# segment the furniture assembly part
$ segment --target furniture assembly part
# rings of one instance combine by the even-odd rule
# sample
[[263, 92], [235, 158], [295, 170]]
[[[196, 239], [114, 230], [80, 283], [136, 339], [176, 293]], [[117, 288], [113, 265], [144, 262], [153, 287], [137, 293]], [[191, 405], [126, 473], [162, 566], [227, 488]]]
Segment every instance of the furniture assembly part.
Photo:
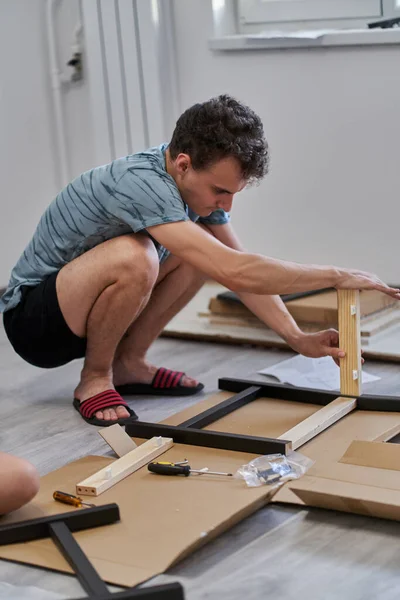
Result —
[[[182, 586], [178, 583], [171, 583], [147, 588], [137, 589], [131, 589], [121, 592], [106, 595], [96, 596], [94, 600], [184, 600], [184, 594]], [[88, 600], [86, 596], [76, 600]]]
[[289, 441], [252, 436], [248, 436], [236, 434], [222, 433], [213, 431], [196, 429], [170, 425], [134, 421], [125, 425], [126, 431], [131, 437], [150, 438], [156, 435], [170, 435], [176, 443], [228, 450], [256, 454], [262, 454], [281, 453], [286, 455], [292, 446]]
[[56, 546], [66, 559], [73, 570], [76, 574], [81, 585], [90, 597], [109, 594], [108, 589], [105, 583], [101, 578], [78, 544], [73, 537], [71, 532], [66, 524], [62, 521], [49, 523], [49, 532]]
[[120, 519], [118, 504], [113, 503], [96, 507], [33, 519], [27, 521], [0, 526], [0, 545], [4, 545], [35, 540], [49, 537], [49, 530], [48, 525], [59, 521], [64, 522], [72, 532], [90, 528], [114, 523]]
[[72, 568], [80, 583], [88, 595], [78, 600], [86, 600], [184, 600], [184, 594], [182, 586], [178, 583], [169, 584], [142, 589], [132, 588], [115, 594], [111, 593], [73, 536], [71, 532], [118, 522], [120, 518], [119, 508], [117, 504], [110, 504], [98, 507], [83, 509], [0, 526], [0, 545], [5, 545], [42, 539], [50, 536], [59, 550]]
[[262, 396], [262, 388], [259, 386], [250, 386], [238, 394], [199, 414], [184, 422], [179, 425], [180, 427], [201, 429], [206, 426], [216, 421], [230, 413]]
[[174, 442], [170, 437], [157, 437], [149, 436], [154, 438], [135, 448], [108, 466], [100, 470], [88, 478], [80, 482], [76, 486], [76, 493], [79, 495], [86, 495], [97, 496], [99, 495], [148, 463], [172, 447]]
[[339, 347], [346, 352], [345, 357], [340, 359], [340, 391], [342, 395], [360, 396], [362, 375], [361, 366], [361, 346], [360, 323], [360, 295], [358, 290], [338, 290], [338, 309], [339, 331]]
[[[247, 380], [232, 378], [221, 378], [218, 383], [219, 389], [225, 391], [240, 392], [251, 386], [259, 386], [263, 389], [260, 397], [268, 397], [299, 402], [307, 402], [311, 404], [323, 405], [327, 405], [338, 397], [338, 393], [329, 391], [321, 391], [305, 388], [296, 387], [296, 388], [279, 384], [264, 383], [251, 380]], [[400, 412], [400, 396], [382, 396], [367, 394], [361, 394], [357, 399], [357, 409], [362, 410], [389, 412]], [[342, 397], [348, 395], [339, 394]]]
[[349, 413], [357, 407], [357, 399], [341, 397], [338, 397], [330, 403], [313, 414], [279, 437], [292, 441], [292, 450], [297, 449]]
[[266, 383], [251, 380], [231, 378], [220, 378], [218, 381], [218, 388], [223, 391], [228, 391], [236, 393], [242, 392], [252, 386], [256, 386], [261, 388], [260, 397], [286, 400], [290, 401], [314, 404], [323, 406], [327, 404], [338, 397], [338, 392], [332, 391], [319, 391], [314, 389], [288, 386], [280, 384]]

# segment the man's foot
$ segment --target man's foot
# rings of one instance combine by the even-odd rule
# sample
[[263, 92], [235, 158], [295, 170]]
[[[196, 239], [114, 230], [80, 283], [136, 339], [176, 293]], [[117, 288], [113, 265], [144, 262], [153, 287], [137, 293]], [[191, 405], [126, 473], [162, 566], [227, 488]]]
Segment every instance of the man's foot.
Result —
[[[135, 362], [129, 369], [124, 366], [121, 361], [115, 361], [113, 367], [113, 380], [114, 386], [118, 386], [136, 383], [151, 384], [158, 369], [156, 366], [150, 364], [143, 360]], [[179, 384], [184, 387], [195, 387], [200, 383], [192, 378], [184, 375]]]
[[[109, 377], [101, 377], [99, 378], [82, 378], [74, 393], [74, 397], [80, 400], [81, 403], [87, 399], [107, 390], [115, 389]], [[120, 419], [126, 418], [130, 416], [127, 410], [122, 406], [118, 406], [116, 407], [112, 407], [96, 412], [95, 417], [100, 420], [113, 421]]]

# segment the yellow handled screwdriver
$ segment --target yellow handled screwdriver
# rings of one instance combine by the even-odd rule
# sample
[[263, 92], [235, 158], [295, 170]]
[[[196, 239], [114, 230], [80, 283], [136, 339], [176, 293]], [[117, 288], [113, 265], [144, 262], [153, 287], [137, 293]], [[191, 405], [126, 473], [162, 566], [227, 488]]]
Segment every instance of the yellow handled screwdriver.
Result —
[[66, 504], [72, 505], [80, 509], [82, 506], [94, 507], [96, 505], [83, 502], [81, 498], [65, 492], [59, 491], [55, 491], [53, 494], [53, 499], [59, 502]]
[[152, 462], [148, 464], [148, 470], [153, 473], [172, 476], [173, 475], [183, 475], [187, 477], [192, 473], [225, 476], [233, 476], [232, 473], [217, 472], [205, 470], [197, 470], [191, 469], [190, 465], [185, 465], [173, 463], [165, 462]]

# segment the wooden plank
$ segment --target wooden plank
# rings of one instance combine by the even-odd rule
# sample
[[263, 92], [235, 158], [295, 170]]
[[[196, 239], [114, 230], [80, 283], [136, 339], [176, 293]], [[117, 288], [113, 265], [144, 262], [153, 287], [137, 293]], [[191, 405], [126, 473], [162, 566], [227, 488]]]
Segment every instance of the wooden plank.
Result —
[[360, 316], [361, 318], [377, 313], [390, 307], [397, 307], [397, 301], [388, 295], [378, 291], [374, 290], [360, 290]]
[[361, 346], [360, 323], [360, 296], [358, 290], [338, 290], [339, 343], [340, 347], [346, 352], [346, 356], [340, 360], [340, 393], [343, 395], [360, 396], [361, 392]]
[[361, 338], [369, 338], [387, 329], [400, 324], [400, 310], [396, 307], [390, 307], [369, 317], [361, 318]]
[[153, 437], [124, 456], [118, 459], [109, 465], [76, 485], [76, 493], [79, 495], [97, 496], [113, 486], [151, 461], [169, 449], [173, 446], [173, 438]]
[[400, 433], [400, 423], [396, 423], [392, 426], [391, 426], [373, 439], [374, 442], [386, 442], [390, 440], [396, 436]]
[[334, 400], [304, 420], [288, 431], [281, 435], [278, 439], [284, 439], [292, 442], [292, 449], [295, 450], [307, 442], [326, 429], [356, 408], [357, 400], [354, 398], [339, 397]]
[[394, 444], [389, 444], [381, 442], [356, 440], [351, 443], [346, 452], [340, 460], [341, 463], [399, 471], [400, 469], [400, 445]]
[[136, 443], [128, 436], [123, 428], [117, 423], [113, 425], [99, 430], [99, 434], [114, 451], [118, 457], [122, 457], [137, 447]]

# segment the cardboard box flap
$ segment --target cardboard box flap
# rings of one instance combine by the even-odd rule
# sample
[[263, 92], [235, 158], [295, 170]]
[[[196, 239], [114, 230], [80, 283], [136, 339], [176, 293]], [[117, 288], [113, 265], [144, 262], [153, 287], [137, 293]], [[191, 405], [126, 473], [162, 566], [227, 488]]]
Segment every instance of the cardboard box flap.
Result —
[[387, 443], [355, 440], [351, 444], [339, 462], [343, 463], [368, 467], [375, 467], [381, 469], [386, 469], [400, 471], [400, 445]]
[[[322, 459], [317, 461], [309, 470], [305, 476], [297, 481], [290, 481], [284, 487], [279, 489], [271, 500], [272, 503], [308, 504], [304, 494], [300, 495], [296, 491], [300, 485], [310, 477], [317, 479], [329, 480], [340, 484], [340, 482], [381, 489], [383, 493], [390, 490], [400, 492], [400, 467], [393, 471], [388, 468], [383, 468], [345, 463], [341, 461], [337, 462]], [[394, 448], [393, 454], [397, 456], [400, 447], [393, 444], [378, 444], [379, 446], [383, 445]], [[373, 442], [361, 442], [368, 444], [376, 444]], [[309, 505], [316, 506], [314, 503]]]
[[382, 518], [396, 520], [400, 520], [400, 490], [385, 490], [376, 487], [310, 476], [305, 475], [302, 479], [295, 482], [291, 488], [292, 492], [300, 498], [306, 505], [328, 509], [354, 513], [369, 516], [376, 516]]

